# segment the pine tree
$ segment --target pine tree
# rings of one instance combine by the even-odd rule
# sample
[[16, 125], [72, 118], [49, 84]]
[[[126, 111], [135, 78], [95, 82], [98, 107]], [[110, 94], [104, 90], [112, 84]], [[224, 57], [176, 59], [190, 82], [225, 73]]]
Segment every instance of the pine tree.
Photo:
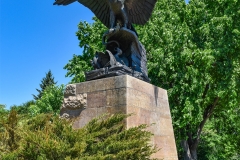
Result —
[[41, 80], [41, 84], [40, 85], [41, 89], [35, 89], [40, 93], [36, 96], [37, 95], [33, 95], [34, 99], [37, 100], [41, 98], [43, 92], [48, 86], [55, 85], [57, 82], [54, 81], [54, 78], [50, 69], [47, 74], [46, 72], [46, 76]]

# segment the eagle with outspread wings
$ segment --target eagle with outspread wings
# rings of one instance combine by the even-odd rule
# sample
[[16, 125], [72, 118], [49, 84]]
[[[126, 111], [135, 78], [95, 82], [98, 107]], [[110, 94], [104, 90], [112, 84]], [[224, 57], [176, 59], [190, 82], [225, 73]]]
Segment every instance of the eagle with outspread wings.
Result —
[[54, 6], [55, 5], [67, 5], [76, 1], [77, 1], [85, 6], [91, 10], [95, 15], [105, 26], [109, 28], [113, 28], [118, 24], [120, 24], [120, 26], [125, 27], [131, 29], [132, 23], [134, 24], [138, 24], [142, 25], [146, 23], [149, 19], [152, 13], [154, 7], [157, 0], [55, 0]]

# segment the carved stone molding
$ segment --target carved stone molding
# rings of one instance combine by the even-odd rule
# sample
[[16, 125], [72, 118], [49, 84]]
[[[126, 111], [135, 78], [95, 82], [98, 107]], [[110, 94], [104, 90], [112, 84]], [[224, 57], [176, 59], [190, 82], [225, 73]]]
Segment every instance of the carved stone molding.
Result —
[[75, 96], [72, 96], [64, 97], [64, 99], [63, 103], [62, 108], [75, 109], [81, 109], [86, 108], [87, 104], [87, 94], [85, 93], [83, 94], [79, 94]]
[[76, 95], [76, 85], [74, 84], [70, 84], [69, 86], [68, 84], [65, 90], [65, 94], [63, 95], [67, 96], [71, 96]]

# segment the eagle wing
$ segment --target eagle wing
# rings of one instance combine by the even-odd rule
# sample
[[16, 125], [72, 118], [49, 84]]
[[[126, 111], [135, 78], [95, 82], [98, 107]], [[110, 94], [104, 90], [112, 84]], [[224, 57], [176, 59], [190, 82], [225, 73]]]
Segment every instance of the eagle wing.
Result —
[[110, 8], [108, 2], [108, 0], [55, 0], [54, 6], [55, 5], [67, 5], [76, 1], [77, 1], [82, 4], [86, 7], [90, 9], [95, 15], [105, 26], [109, 28], [110, 26]]
[[[152, 13], [154, 7], [157, 0], [125, 0], [124, 4], [125, 4], [128, 14], [129, 17], [128, 18], [130, 23], [138, 24], [142, 25], [146, 23], [149, 19]], [[67, 5], [76, 1], [77, 1], [85, 6], [91, 10], [95, 15], [106, 27], [110, 28], [110, 7], [108, 1], [109, 0], [55, 0], [54, 6], [55, 5]]]
[[154, 7], [157, 0], [125, 0], [125, 4], [127, 8], [129, 17], [129, 22], [131, 23], [143, 25], [144, 24], [148, 21], [152, 13]]

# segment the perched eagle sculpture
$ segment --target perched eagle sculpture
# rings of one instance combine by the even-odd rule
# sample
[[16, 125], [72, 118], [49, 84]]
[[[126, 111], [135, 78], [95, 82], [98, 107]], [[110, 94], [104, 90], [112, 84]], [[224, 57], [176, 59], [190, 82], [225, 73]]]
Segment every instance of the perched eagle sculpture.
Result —
[[55, 5], [67, 5], [76, 1], [77, 1], [85, 6], [91, 10], [95, 15], [105, 26], [109, 28], [113, 28], [118, 24], [120, 23], [120, 26], [125, 27], [131, 29], [132, 23], [134, 24], [138, 24], [142, 25], [146, 23], [149, 19], [152, 13], [154, 7], [157, 0], [55, 0], [54, 6]]

